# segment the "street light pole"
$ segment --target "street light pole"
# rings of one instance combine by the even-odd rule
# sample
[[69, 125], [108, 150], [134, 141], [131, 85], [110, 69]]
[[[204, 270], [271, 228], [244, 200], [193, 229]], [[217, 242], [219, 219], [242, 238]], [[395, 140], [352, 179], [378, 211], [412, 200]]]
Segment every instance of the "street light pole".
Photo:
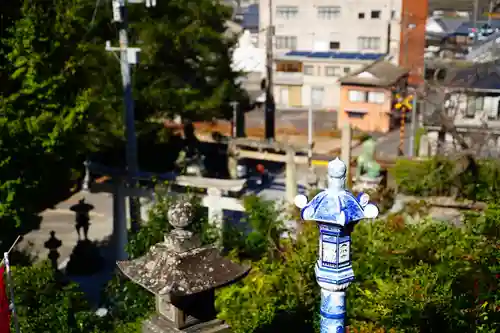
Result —
[[[120, 54], [120, 63], [124, 98], [126, 134], [126, 157], [128, 181], [131, 186], [135, 187], [136, 183], [134, 178], [138, 175], [137, 140], [135, 126], [135, 119], [134, 100], [132, 94], [130, 67], [128, 59], [128, 34], [127, 9], [123, 0], [122, 1], [122, 10], [123, 18], [119, 32]], [[138, 230], [140, 203], [136, 197], [129, 197], [129, 210], [132, 226], [132, 230]]]
[[415, 141], [417, 126], [417, 95], [415, 91], [413, 98], [412, 104], [411, 121], [411, 131], [410, 135], [409, 148], [408, 155], [411, 159], [414, 156], [415, 152]]
[[[130, 48], [128, 45], [128, 37], [127, 2], [134, 3], [139, 3], [144, 2], [147, 7], [151, 7], [156, 5], [156, 0], [112, 0], [113, 16], [113, 21], [119, 25], [119, 48], [111, 47], [110, 41], [106, 42], [106, 50], [114, 52], [118, 51], [120, 55], [120, 65], [122, 80], [124, 107], [124, 115], [126, 143], [126, 160], [127, 180], [130, 186], [135, 187], [137, 183], [135, 179], [139, 172], [137, 152], [137, 142], [135, 124], [135, 120], [134, 101], [132, 91], [130, 68], [130, 59], [133, 59], [132, 64], [137, 63], [136, 55], [141, 50], [138, 48]], [[132, 196], [129, 200], [129, 211], [131, 222], [132, 230], [137, 231], [139, 227], [140, 215], [140, 203], [138, 199]], [[119, 197], [118, 200], [125, 200], [125, 197]]]
[[274, 29], [272, 17], [273, 5], [273, 1], [269, 0], [269, 24], [268, 28], [266, 32], [267, 36], [266, 47], [266, 56], [267, 78], [266, 92], [265, 111], [265, 138], [270, 141], [273, 141], [275, 138], [275, 110], [276, 108], [274, 99], [273, 88], [273, 44]]
[[313, 101], [312, 96], [312, 92], [313, 90], [311, 85], [310, 92], [310, 100], [308, 112], [308, 162], [309, 168], [312, 168], [312, 164], [313, 146], [313, 116], [312, 103]]
[[235, 138], [237, 137], [237, 116], [239, 103], [236, 101], [234, 101], [230, 103], [233, 109], [232, 124], [232, 137]]

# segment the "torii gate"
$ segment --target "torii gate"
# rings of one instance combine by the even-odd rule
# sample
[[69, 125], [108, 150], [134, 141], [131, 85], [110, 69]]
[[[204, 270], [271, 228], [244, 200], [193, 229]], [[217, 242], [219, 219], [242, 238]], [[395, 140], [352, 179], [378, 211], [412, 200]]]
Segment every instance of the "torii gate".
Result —
[[[82, 187], [84, 191], [90, 191], [93, 189], [99, 189], [99, 192], [113, 193], [113, 234], [112, 236], [115, 249], [116, 260], [125, 260], [129, 258], [124, 248], [128, 241], [128, 235], [126, 207], [126, 197], [133, 197], [148, 198], [154, 201], [155, 191], [151, 188], [131, 188], [126, 186], [127, 174], [122, 170], [112, 168], [95, 163], [85, 162], [86, 171]], [[186, 176], [180, 176], [173, 172], [160, 174], [145, 172], [140, 172], [135, 179], [138, 180], [146, 180], [150, 181], [154, 179], [162, 181], [170, 181], [177, 186], [207, 189], [207, 194], [203, 199], [201, 204], [209, 209], [209, 220], [217, 224], [222, 229], [221, 225], [223, 210], [230, 210], [244, 212], [245, 210], [239, 199], [230, 197], [222, 196], [228, 193], [241, 193], [246, 184], [246, 179], [240, 179], [234, 180]], [[111, 176], [112, 180], [112, 184], [100, 184], [93, 187], [90, 181], [90, 171], [106, 175]], [[141, 212], [145, 212], [149, 207], [145, 207]]]

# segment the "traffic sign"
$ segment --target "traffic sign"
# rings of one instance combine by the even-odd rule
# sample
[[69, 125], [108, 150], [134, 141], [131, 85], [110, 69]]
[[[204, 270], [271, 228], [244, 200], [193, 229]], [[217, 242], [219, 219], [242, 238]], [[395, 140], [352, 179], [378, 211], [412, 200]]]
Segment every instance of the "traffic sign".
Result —
[[407, 97], [403, 98], [398, 94], [396, 94], [396, 97], [398, 101], [398, 103], [394, 106], [399, 110], [404, 107], [407, 110], [411, 110], [412, 108], [413, 95], [408, 95]]

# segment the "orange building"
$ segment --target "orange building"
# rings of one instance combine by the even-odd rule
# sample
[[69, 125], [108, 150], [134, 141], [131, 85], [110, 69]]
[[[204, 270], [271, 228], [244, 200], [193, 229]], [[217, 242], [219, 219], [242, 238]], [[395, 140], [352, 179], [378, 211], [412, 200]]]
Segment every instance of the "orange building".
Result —
[[340, 91], [340, 107], [338, 113], [338, 128], [346, 123], [350, 123], [352, 127], [365, 132], [379, 132], [386, 133], [396, 126], [399, 120], [399, 112], [393, 110], [395, 92], [405, 90], [408, 83], [409, 71], [384, 60], [379, 60], [347, 76], [340, 79], [341, 86]]

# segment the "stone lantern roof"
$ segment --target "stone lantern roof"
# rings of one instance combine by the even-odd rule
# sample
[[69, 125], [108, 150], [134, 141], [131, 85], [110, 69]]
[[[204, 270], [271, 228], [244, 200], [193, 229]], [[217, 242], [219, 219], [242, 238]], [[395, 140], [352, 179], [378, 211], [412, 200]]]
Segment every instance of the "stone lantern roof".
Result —
[[117, 262], [119, 269], [131, 280], [158, 296], [172, 296], [179, 297], [188, 296], [224, 286], [241, 278], [251, 269], [247, 266], [243, 266], [233, 262], [221, 256], [217, 248], [210, 246], [202, 247], [198, 237], [190, 231], [184, 229], [192, 222], [193, 214], [193, 207], [188, 201], [178, 201], [170, 209], [168, 213], [169, 222], [174, 228], [165, 238], [164, 242], [155, 245], [143, 256], [134, 260]]

